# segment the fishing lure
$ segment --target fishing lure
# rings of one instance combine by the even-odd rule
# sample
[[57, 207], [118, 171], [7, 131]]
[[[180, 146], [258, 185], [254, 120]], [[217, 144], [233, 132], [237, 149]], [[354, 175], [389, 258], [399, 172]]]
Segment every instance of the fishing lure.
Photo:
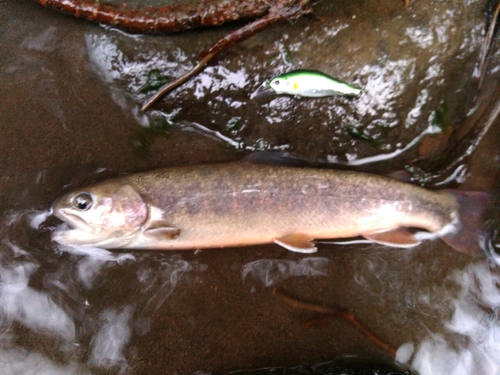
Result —
[[323, 73], [309, 70], [295, 70], [275, 77], [266, 85], [261, 86], [257, 91], [254, 97], [257, 98], [273, 94], [285, 94], [306, 97], [346, 96], [356, 96], [360, 94], [361, 89], [344, 82], [331, 77]]

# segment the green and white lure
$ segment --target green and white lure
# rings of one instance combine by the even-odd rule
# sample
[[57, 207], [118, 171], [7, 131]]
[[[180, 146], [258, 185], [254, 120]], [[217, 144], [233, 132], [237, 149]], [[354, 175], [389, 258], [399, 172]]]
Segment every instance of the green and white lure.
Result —
[[266, 85], [261, 86], [257, 91], [254, 98], [262, 97], [272, 94], [284, 94], [305, 97], [347, 96], [359, 96], [361, 89], [331, 77], [323, 73], [309, 70], [295, 70], [275, 77]]

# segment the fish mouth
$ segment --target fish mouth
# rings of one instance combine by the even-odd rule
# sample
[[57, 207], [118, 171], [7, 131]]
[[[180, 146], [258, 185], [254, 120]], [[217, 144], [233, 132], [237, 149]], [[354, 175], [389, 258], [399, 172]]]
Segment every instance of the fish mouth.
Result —
[[272, 95], [276, 95], [275, 89], [271, 88], [268, 84], [264, 84], [258, 88], [252, 95], [251, 99], [254, 99]]
[[78, 229], [87, 231], [90, 230], [90, 226], [81, 218], [68, 212], [64, 209], [54, 209], [52, 214], [61, 220], [68, 226], [69, 230], [71, 230]]

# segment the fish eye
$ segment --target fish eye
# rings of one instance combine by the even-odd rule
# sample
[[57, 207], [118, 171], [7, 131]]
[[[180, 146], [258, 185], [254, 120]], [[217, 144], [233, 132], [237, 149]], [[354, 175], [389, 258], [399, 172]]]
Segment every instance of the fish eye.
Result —
[[82, 211], [85, 211], [91, 208], [93, 204], [93, 200], [91, 195], [87, 193], [80, 193], [75, 197], [73, 205], [75, 209]]
[[271, 83], [274, 85], [278, 86], [280, 84], [280, 80], [275, 80]]

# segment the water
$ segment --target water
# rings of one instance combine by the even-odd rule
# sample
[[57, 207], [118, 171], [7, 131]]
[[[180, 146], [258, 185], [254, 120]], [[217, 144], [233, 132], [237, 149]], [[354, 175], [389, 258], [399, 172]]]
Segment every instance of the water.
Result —
[[[424, 374], [497, 374], [500, 366], [498, 309], [500, 271], [496, 263], [455, 253], [438, 240], [409, 251], [362, 244], [347, 246], [322, 245], [313, 256], [290, 253], [274, 245], [198, 252], [110, 252], [98, 249], [70, 249], [50, 242], [50, 232], [60, 222], [46, 215], [53, 201], [71, 188], [124, 173], [166, 166], [240, 159], [239, 149], [284, 149], [308, 158], [340, 163], [376, 172], [385, 172], [411, 165], [432, 168], [432, 162], [410, 163], [419, 156], [413, 142], [432, 130], [432, 116], [444, 101], [456, 130], [474, 106], [471, 78], [480, 48], [484, 27], [482, 2], [416, 2], [407, 11], [401, 2], [322, 2], [314, 8], [325, 22], [303, 19], [278, 25], [223, 54], [197, 77], [170, 94], [148, 114], [138, 111], [148, 94], [138, 92], [152, 68], [174, 77], [196, 64], [198, 55], [232, 27], [160, 38], [127, 35], [50, 12], [27, 1], [0, 5], [1, 149], [0, 178], [0, 356], [5, 374], [86, 374], [97, 373], [154, 374], [211, 371], [218, 373], [269, 366], [311, 365], [349, 354], [394, 363], [394, 358], [346, 322], [335, 319], [316, 329], [305, 329], [302, 324], [316, 314], [289, 307], [273, 295], [273, 289], [315, 304], [345, 307], [386, 342], [399, 349], [396, 358]], [[282, 72], [299, 68], [317, 69], [365, 89], [359, 99], [331, 98], [312, 100], [278, 96], [251, 101], [250, 96], [263, 82]], [[495, 123], [461, 176], [468, 190], [498, 191], [500, 131]], [[494, 45], [485, 92], [497, 92], [498, 48]], [[354, 138], [345, 129], [352, 124], [378, 141], [378, 145]], [[484, 102], [479, 129], [496, 105], [494, 99]], [[462, 145], [457, 129], [450, 145]]]

